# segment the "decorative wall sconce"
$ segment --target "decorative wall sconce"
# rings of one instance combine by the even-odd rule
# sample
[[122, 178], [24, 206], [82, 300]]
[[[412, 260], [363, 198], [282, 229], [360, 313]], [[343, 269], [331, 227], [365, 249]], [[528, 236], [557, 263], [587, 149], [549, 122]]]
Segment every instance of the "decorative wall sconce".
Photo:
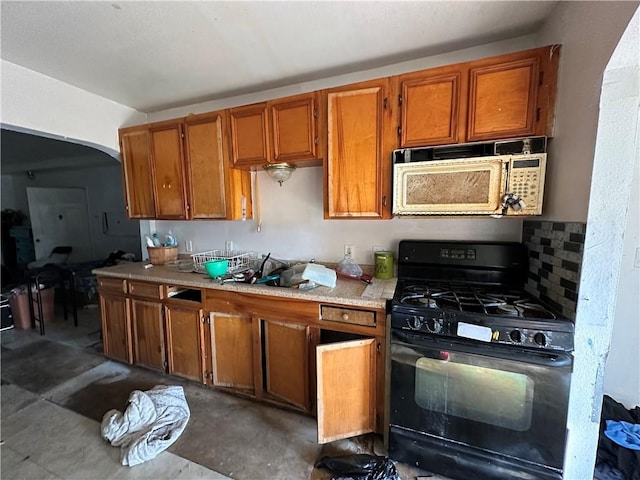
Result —
[[278, 182], [282, 187], [282, 183], [289, 179], [297, 166], [286, 163], [279, 163], [277, 164], [270, 164], [262, 166], [264, 169], [272, 179]]

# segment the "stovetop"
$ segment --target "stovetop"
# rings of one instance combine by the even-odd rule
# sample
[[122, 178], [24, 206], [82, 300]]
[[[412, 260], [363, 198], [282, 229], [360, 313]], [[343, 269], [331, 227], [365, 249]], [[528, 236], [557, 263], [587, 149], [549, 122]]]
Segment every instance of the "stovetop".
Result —
[[482, 314], [523, 318], [553, 319], [557, 318], [556, 314], [521, 290], [510, 289], [494, 286], [472, 285], [438, 282], [401, 281], [393, 299], [394, 305], [431, 309], [449, 309], [464, 312], [473, 312]]
[[412, 241], [400, 241], [398, 260], [399, 281], [391, 305], [391, 327], [426, 335], [452, 337], [460, 339], [544, 350], [573, 351], [573, 323], [524, 291], [522, 286], [527, 273], [526, 248], [521, 244], [512, 243]]

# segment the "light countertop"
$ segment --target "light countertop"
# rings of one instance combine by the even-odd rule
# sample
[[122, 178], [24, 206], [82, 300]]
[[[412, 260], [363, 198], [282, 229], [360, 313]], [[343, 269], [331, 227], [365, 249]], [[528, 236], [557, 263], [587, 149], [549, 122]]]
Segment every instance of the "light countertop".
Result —
[[306, 290], [239, 283], [231, 283], [221, 284], [204, 274], [179, 271], [177, 267], [161, 266], [153, 266], [149, 268], [145, 268], [146, 263], [137, 262], [135, 263], [124, 263], [119, 265], [94, 269], [93, 274], [101, 276], [191, 287], [196, 287], [279, 297], [297, 298], [321, 302], [327, 302], [369, 308], [385, 308], [388, 299], [392, 298], [396, 286], [397, 278], [386, 280], [373, 278], [372, 283], [368, 285], [359, 280], [345, 279], [338, 276], [336, 286], [332, 288], [320, 286], [310, 290]]

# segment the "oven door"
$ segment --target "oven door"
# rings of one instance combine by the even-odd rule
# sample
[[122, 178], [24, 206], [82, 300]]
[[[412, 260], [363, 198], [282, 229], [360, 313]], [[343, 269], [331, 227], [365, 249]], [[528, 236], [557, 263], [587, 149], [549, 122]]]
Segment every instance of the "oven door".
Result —
[[[483, 458], [500, 457], [525, 469], [551, 469], [561, 473], [565, 446], [566, 424], [572, 357], [567, 353], [533, 351], [520, 348], [449, 339], [393, 330], [391, 345], [391, 379], [390, 422], [392, 429], [427, 436], [445, 444], [464, 446], [466, 450], [482, 452]], [[510, 473], [485, 478], [529, 478], [525, 476], [514, 476]], [[429, 465], [422, 465], [426, 470], [431, 469]], [[542, 475], [531, 478], [547, 478]]]

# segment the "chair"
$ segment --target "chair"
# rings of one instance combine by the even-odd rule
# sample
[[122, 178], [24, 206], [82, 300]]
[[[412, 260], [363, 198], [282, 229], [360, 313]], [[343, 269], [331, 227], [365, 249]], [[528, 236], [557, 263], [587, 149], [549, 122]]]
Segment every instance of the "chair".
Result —
[[67, 263], [67, 262], [72, 251], [72, 246], [56, 246], [50, 253], [49, 257], [42, 258], [29, 263], [27, 266], [27, 270], [32, 270], [46, 266], [51, 264], [58, 265]]
[[72, 251], [72, 246], [58, 246], [53, 249], [49, 257], [30, 263], [27, 275], [27, 282], [32, 329], [36, 327], [34, 323], [39, 322], [40, 335], [45, 335], [45, 313], [48, 313], [43, 302], [43, 291], [48, 288], [62, 287], [64, 296], [63, 303], [64, 320], [68, 318], [67, 302], [69, 294], [74, 318], [74, 326], [78, 326], [77, 308], [75, 294], [75, 274], [73, 269], [64, 267]]

